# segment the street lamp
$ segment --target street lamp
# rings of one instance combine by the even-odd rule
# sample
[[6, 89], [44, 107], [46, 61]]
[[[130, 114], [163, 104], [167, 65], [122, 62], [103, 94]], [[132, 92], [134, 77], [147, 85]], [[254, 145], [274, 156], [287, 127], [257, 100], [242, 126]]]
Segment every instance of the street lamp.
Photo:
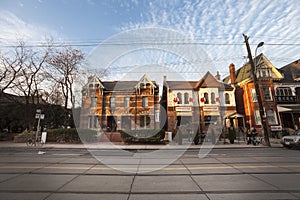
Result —
[[264, 44], [264, 42], [260, 42], [257, 46], [255, 50], [255, 58], [257, 54], [257, 50], [258, 48], [263, 46]]
[[[256, 95], [259, 108], [260, 117], [262, 126], [264, 133], [264, 135], [265, 145], [270, 146], [269, 135], [268, 129], [266, 123], [265, 115], [261, 97], [259, 85], [256, 75], [255, 70], [256, 72], [256, 65], [254, 64], [251, 52], [250, 46], [248, 41], [249, 37], [248, 37], [244, 34], [243, 34], [245, 41], [247, 49], [249, 61], [251, 66], [251, 72], [255, 88]], [[257, 49], [265, 44], [262, 42], [260, 42], [257, 46], [255, 51], [255, 55], [256, 55]]]
[[258, 63], [258, 60], [256, 59], [257, 55], [257, 50], [258, 48], [263, 46], [264, 44], [264, 42], [260, 42], [255, 49], [255, 58], [254, 56], [255, 61], [254, 65], [255, 69], [254, 67], [254, 73], [255, 75], [257, 71], [256, 71]]

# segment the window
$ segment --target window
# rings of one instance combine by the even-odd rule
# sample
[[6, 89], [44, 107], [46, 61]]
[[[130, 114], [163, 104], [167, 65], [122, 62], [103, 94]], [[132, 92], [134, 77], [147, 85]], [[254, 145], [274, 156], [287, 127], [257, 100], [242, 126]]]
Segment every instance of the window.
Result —
[[149, 115], [144, 115], [140, 116], [140, 127], [143, 128], [150, 128], [150, 125], [151, 119]]
[[178, 104], [182, 104], [182, 94], [181, 93], [177, 93], [178, 103]]
[[269, 125], [277, 125], [278, 124], [276, 114], [274, 110], [272, 109], [268, 110], [267, 109], [267, 113], [268, 121]]
[[160, 111], [155, 111], [155, 122], [160, 122]]
[[111, 97], [110, 100], [110, 106], [111, 108], [115, 108], [116, 106], [116, 101], [115, 97]]
[[92, 129], [93, 128], [98, 128], [98, 116], [88, 116], [88, 128]]
[[260, 114], [259, 110], [255, 110], [254, 114], [256, 125], [261, 125], [261, 121]]
[[213, 91], [211, 94], [211, 104], [215, 104], [216, 103], [215, 98], [215, 93]]
[[142, 106], [144, 107], [148, 107], [148, 97], [142, 97]]
[[272, 100], [271, 93], [269, 87], [263, 87], [262, 90], [263, 88], [263, 92], [265, 101], [269, 101]]
[[225, 93], [225, 104], [230, 104], [230, 95], [227, 93]]
[[129, 107], [130, 97], [124, 97], [124, 108], [128, 108]]
[[253, 102], [257, 102], [257, 97], [255, 89], [253, 89], [251, 90], [252, 100]]
[[184, 93], [184, 104], [189, 104], [189, 94], [188, 93]]
[[276, 88], [276, 95], [279, 96], [292, 96], [292, 92], [291, 88], [285, 87], [280, 87]]
[[90, 107], [96, 107], [97, 101], [97, 97], [91, 97], [91, 103]]
[[208, 93], [204, 93], [205, 103], [205, 104], [209, 104], [209, 98]]
[[260, 69], [259, 72], [260, 77], [264, 78], [269, 77], [271, 77], [271, 74], [269, 69], [263, 68], [265, 69]]

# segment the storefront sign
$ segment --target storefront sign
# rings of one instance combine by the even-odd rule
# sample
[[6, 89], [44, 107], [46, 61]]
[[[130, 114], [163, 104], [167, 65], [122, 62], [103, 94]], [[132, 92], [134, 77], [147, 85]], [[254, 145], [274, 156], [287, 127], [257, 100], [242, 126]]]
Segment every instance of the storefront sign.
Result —
[[190, 107], [177, 107], [175, 108], [177, 112], [191, 112], [192, 110], [192, 108]]
[[203, 107], [203, 111], [210, 112], [218, 112], [219, 111], [219, 107], [217, 106], [213, 107]]

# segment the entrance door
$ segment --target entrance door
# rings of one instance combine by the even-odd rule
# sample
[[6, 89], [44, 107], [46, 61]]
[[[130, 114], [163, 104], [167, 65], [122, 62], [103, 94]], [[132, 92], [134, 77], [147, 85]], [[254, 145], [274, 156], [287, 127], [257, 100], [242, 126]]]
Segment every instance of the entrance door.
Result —
[[115, 132], [117, 128], [117, 125], [115, 121], [115, 117], [113, 116], [108, 116], [107, 119], [107, 131]]

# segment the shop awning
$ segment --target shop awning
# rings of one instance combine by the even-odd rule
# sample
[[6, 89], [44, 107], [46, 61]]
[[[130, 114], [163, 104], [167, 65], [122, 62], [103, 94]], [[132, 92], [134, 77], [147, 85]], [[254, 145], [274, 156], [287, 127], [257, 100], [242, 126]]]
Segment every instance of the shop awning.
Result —
[[244, 118], [244, 115], [240, 114], [236, 112], [233, 112], [235, 113], [232, 113], [225, 115], [224, 119], [225, 118]]
[[283, 107], [281, 106], [277, 106], [278, 113], [279, 112], [291, 112], [292, 110], [293, 109]]
[[[278, 109], [278, 112], [300, 112], [300, 104], [295, 104], [287, 105], [288, 104], [284, 105], [277, 106]], [[280, 110], [278, 107], [281, 107]], [[282, 111], [283, 110], [285, 111]]]

